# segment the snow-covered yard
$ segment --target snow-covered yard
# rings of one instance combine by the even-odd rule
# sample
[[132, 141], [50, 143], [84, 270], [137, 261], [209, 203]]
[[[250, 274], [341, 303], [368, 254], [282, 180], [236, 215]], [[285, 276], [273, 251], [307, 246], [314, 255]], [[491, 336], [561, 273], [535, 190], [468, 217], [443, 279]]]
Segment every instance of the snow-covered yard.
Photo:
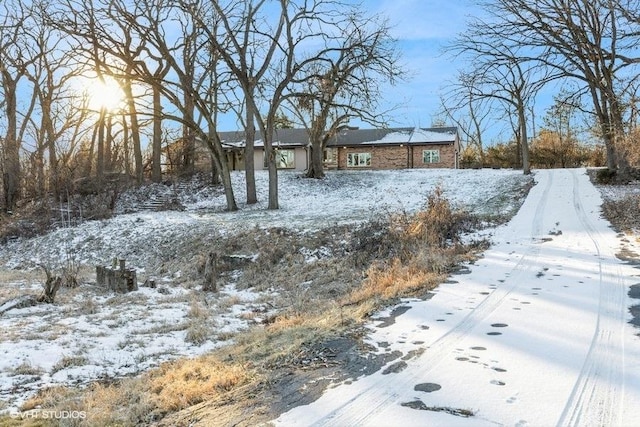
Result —
[[[40, 292], [44, 275], [34, 267], [39, 264], [54, 267], [70, 260], [91, 268], [97, 264], [109, 264], [114, 257], [123, 258], [137, 269], [140, 285], [147, 278], [155, 278], [158, 288], [146, 288], [124, 295], [112, 294], [96, 287], [90, 276], [79, 288], [60, 290], [55, 304], [10, 310], [0, 316], [0, 410], [15, 411], [19, 405], [41, 388], [59, 384], [85, 384], [92, 380], [135, 374], [168, 360], [201, 354], [229, 342], [227, 337], [270, 314], [269, 300], [279, 289], [267, 289], [260, 292], [236, 289], [232, 276], [217, 294], [205, 295], [195, 286], [183, 286], [180, 267], [192, 262], [198, 242], [217, 236], [231, 236], [239, 231], [254, 228], [283, 227], [301, 231], [324, 228], [337, 224], [356, 223], [401, 210], [412, 212], [420, 208], [435, 186], [441, 186], [447, 199], [473, 212], [490, 215], [510, 215], [518, 208], [529, 180], [517, 171], [495, 170], [403, 170], [387, 171], [333, 172], [325, 180], [307, 180], [294, 173], [281, 172], [279, 185], [281, 210], [265, 211], [266, 174], [258, 173], [259, 205], [249, 207], [241, 204], [241, 212], [223, 212], [224, 198], [219, 192], [205, 189], [197, 193], [179, 193], [185, 212], [139, 212], [119, 215], [109, 220], [85, 222], [74, 228], [63, 228], [33, 239], [12, 241], [0, 248], [1, 283], [0, 302], [20, 294]], [[245, 200], [242, 174], [233, 175], [237, 201]], [[168, 187], [160, 191], [178, 191]]]
[[[370, 324], [369, 342], [383, 352], [401, 352], [404, 357], [372, 375], [332, 388], [312, 404], [295, 408], [281, 416], [275, 424], [285, 426], [381, 426], [385, 425], [420, 426], [627, 426], [638, 425], [640, 418], [640, 341], [638, 329], [631, 325], [629, 308], [638, 303], [640, 282], [639, 243], [638, 238], [616, 233], [600, 215], [601, 196], [582, 170], [547, 170], [535, 172], [537, 182], [517, 215], [506, 225], [498, 228], [493, 237], [494, 246], [464, 274], [456, 275], [436, 289], [430, 300], [406, 300], [401, 304], [402, 314], [395, 318], [390, 308]], [[618, 258], [623, 251], [636, 254], [636, 262], [626, 262]]]

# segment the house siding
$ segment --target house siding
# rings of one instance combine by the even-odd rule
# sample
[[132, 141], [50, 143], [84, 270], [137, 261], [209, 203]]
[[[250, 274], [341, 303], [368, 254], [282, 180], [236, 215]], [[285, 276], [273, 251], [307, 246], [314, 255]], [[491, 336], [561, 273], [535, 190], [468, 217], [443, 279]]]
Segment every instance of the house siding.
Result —
[[[338, 169], [350, 169], [354, 170], [363, 169], [377, 169], [381, 170], [390, 169], [419, 168], [457, 168], [457, 152], [454, 144], [430, 144], [426, 145], [364, 146], [352, 147], [338, 147]], [[371, 153], [371, 166], [364, 166], [350, 167], [347, 165], [348, 153]], [[439, 150], [440, 154], [440, 162], [428, 164], [423, 163], [423, 150]]]
[[[454, 145], [450, 144], [446, 145], [440, 145], [430, 144], [428, 145], [419, 145], [411, 146], [413, 164], [408, 167], [417, 168], [457, 168], [457, 153]], [[440, 156], [440, 162], [436, 163], [429, 163], [425, 164], [423, 161], [423, 150], [439, 150]]]
[[[290, 148], [282, 148], [285, 149], [294, 150], [294, 168], [287, 168], [281, 170], [287, 170], [306, 171], [308, 168], [308, 159], [307, 152], [304, 148], [300, 147], [294, 147]], [[264, 165], [264, 155], [265, 153], [263, 147], [256, 147], [254, 150], [254, 160], [256, 169], [268, 169]]]
[[[366, 146], [353, 147], [339, 148], [338, 153], [338, 169], [400, 169], [407, 168], [408, 151], [406, 146], [390, 146], [386, 147]], [[350, 167], [347, 165], [348, 155], [357, 153], [371, 153], [371, 166], [364, 166]]]

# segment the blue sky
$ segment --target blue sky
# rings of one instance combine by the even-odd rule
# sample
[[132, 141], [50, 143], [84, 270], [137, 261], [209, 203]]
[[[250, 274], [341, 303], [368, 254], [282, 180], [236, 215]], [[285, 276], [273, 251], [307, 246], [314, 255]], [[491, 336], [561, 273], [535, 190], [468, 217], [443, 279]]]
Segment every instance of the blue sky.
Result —
[[403, 55], [403, 60], [411, 76], [410, 80], [386, 89], [384, 93], [388, 105], [404, 104], [393, 117], [393, 125], [429, 127], [440, 110], [440, 95], [442, 87], [456, 76], [456, 70], [463, 65], [452, 63], [451, 58], [442, 52], [443, 47], [464, 30], [467, 17], [473, 14], [476, 7], [466, 0], [377, 0], [366, 2], [367, 7], [371, 7], [372, 11], [388, 18], [393, 28], [392, 34], [397, 39]]

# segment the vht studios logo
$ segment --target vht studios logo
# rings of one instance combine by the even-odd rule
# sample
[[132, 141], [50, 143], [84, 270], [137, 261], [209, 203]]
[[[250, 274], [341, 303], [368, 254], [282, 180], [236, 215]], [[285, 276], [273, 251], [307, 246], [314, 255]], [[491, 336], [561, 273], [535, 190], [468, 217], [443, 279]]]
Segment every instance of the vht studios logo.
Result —
[[11, 417], [15, 419], [86, 419], [86, 411], [72, 411], [44, 410], [31, 410], [29, 411], [10, 413]]

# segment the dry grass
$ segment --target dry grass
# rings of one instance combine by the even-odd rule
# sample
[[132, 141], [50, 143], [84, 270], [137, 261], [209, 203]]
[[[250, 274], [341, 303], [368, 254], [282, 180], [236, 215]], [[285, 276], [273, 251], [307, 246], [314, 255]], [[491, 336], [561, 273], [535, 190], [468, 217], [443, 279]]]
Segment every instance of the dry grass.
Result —
[[368, 300], [387, 300], [402, 296], [410, 295], [410, 293], [420, 289], [430, 289], [442, 281], [443, 276], [429, 271], [425, 268], [418, 267], [414, 265], [405, 265], [397, 258], [392, 261], [390, 265], [375, 265], [369, 268], [367, 272], [367, 277], [362, 286], [352, 292], [347, 300], [347, 304], [354, 304], [366, 302]]
[[88, 359], [83, 356], [65, 356], [53, 365], [51, 372], [52, 374], [61, 370], [66, 369], [71, 367], [75, 367], [82, 366], [88, 363]]
[[202, 357], [195, 359], [166, 364], [149, 375], [149, 389], [151, 396], [157, 407], [164, 411], [178, 410], [214, 397], [248, 382], [253, 374], [242, 364], [224, 363], [212, 357]]
[[204, 306], [201, 302], [194, 298], [190, 302], [190, 307], [187, 313], [187, 317], [191, 319], [205, 321], [209, 318], [211, 314], [207, 307]]
[[164, 364], [159, 368], [138, 378], [131, 378], [108, 384], [95, 383], [85, 390], [75, 390], [64, 387], [57, 387], [44, 390], [20, 407], [23, 412], [39, 407], [70, 411], [85, 411], [86, 419], [75, 420], [73, 425], [97, 427], [146, 425], [168, 413], [182, 409], [205, 400], [215, 398], [252, 380], [253, 372], [242, 364], [223, 362], [211, 356]]
[[214, 335], [211, 327], [208, 326], [205, 322], [199, 321], [191, 321], [186, 329], [185, 342], [190, 343], [196, 345], [202, 345]]
[[412, 215], [405, 213], [392, 215], [387, 232], [381, 236], [386, 243], [384, 247], [387, 255], [383, 260], [373, 262], [366, 271], [366, 278], [358, 288], [354, 289], [346, 299], [346, 304], [352, 305], [375, 301], [387, 301], [400, 297], [412, 295], [432, 289], [444, 280], [456, 264], [473, 258], [467, 254], [475, 248], [460, 244], [460, 235], [468, 227], [471, 217], [463, 211], [455, 211], [438, 186], [428, 198], [424, 209]]
[[35, 367], [26, 361], [21, 364], [10, 370], [10, 375], [15, 376], [19, 375], [36, 376], [43, 374], [43, 370], [39, 367]]

